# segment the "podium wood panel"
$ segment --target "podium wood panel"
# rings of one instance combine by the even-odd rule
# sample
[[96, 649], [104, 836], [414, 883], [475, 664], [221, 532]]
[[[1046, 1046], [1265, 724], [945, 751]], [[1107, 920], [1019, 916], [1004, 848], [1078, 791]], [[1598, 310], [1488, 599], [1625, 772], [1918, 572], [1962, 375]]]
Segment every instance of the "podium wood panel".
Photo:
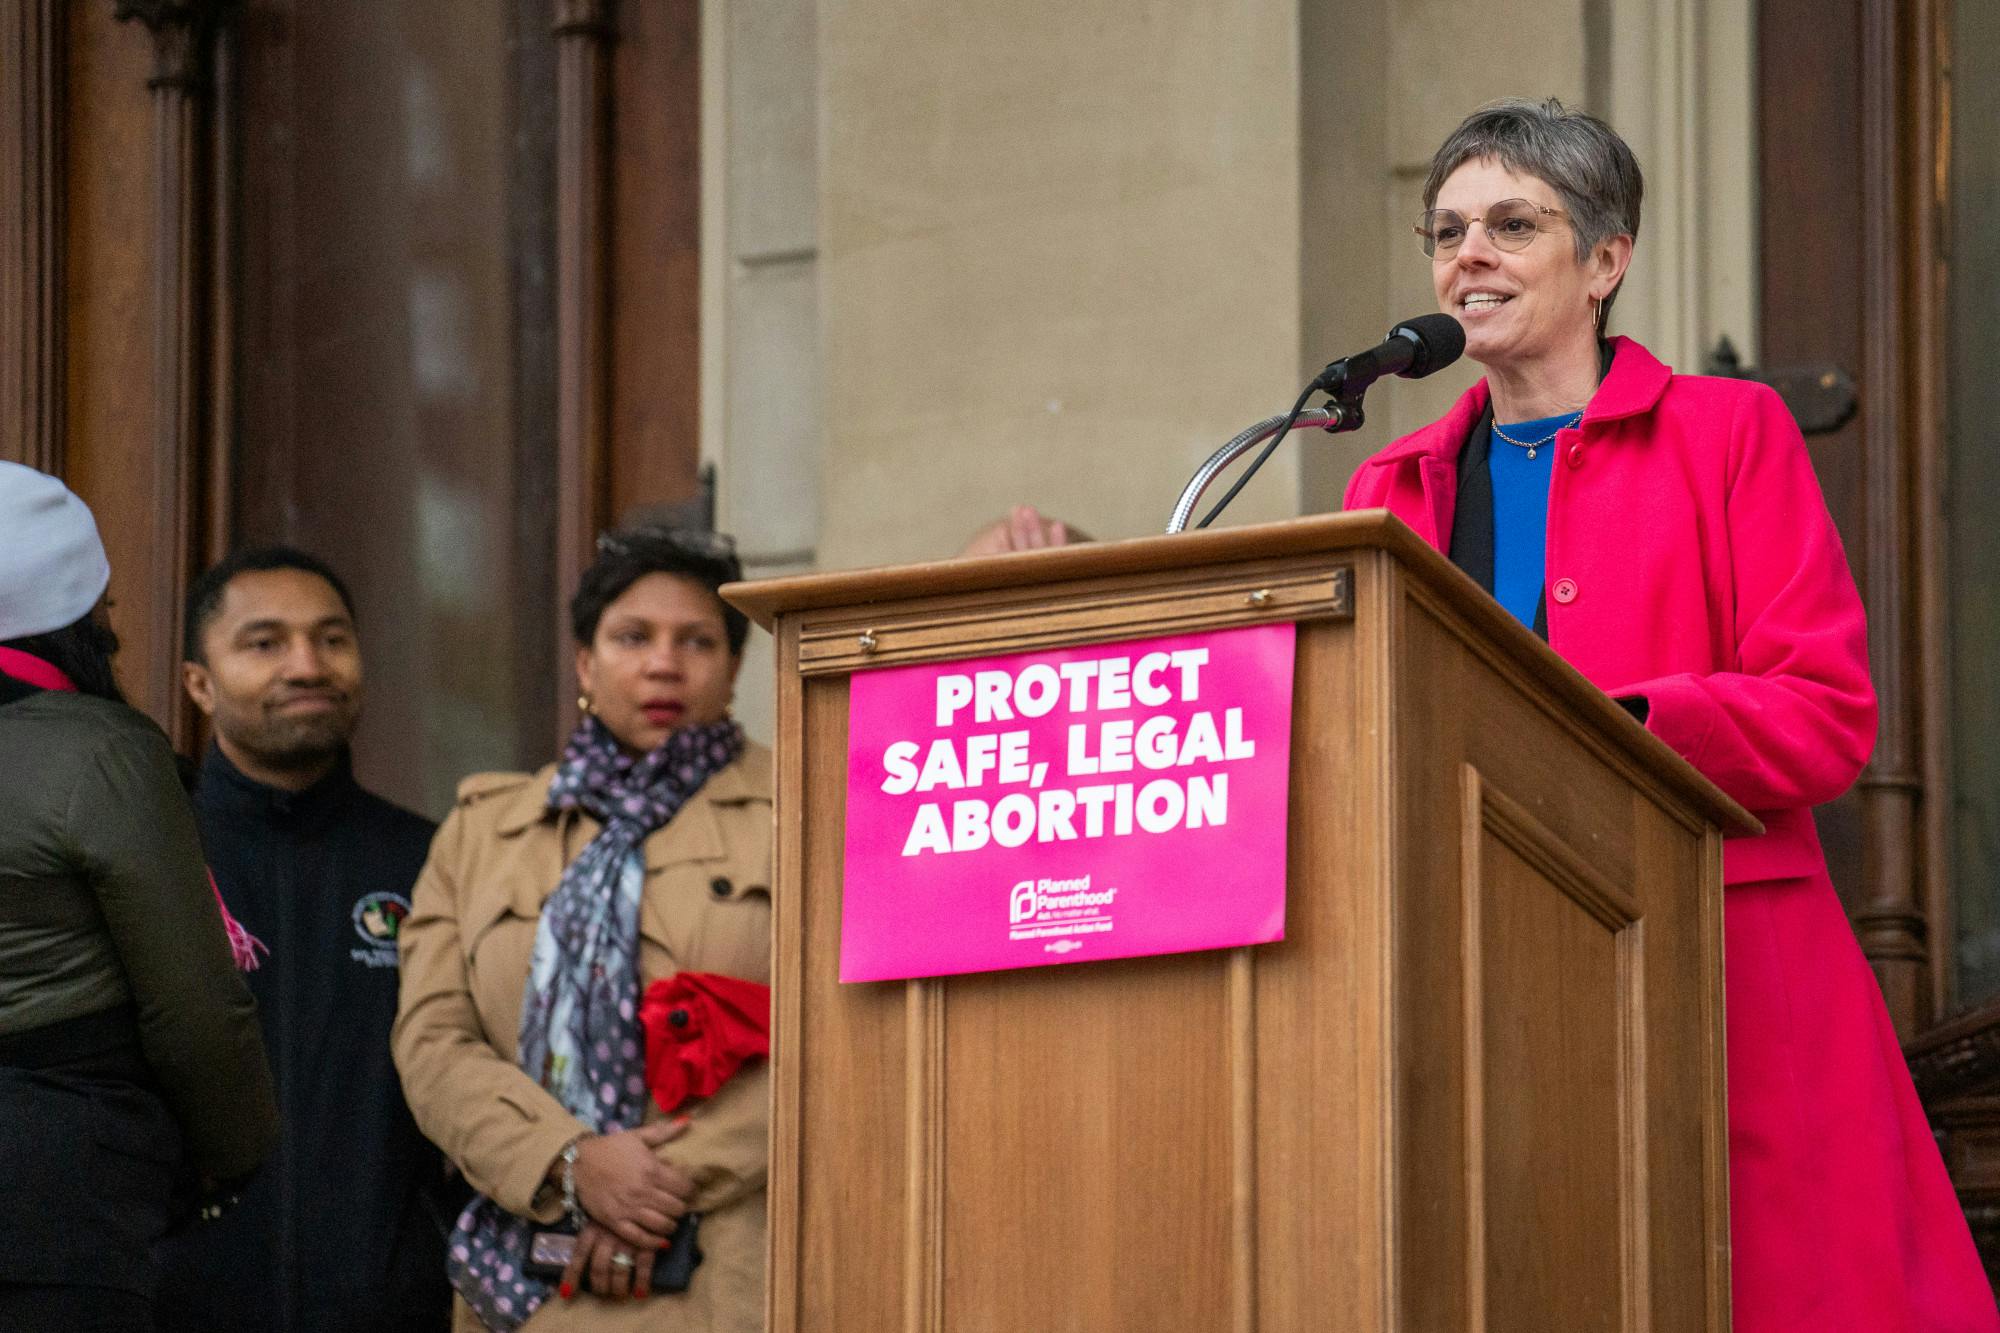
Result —
[[[1259, 1330], [1726, 1330], [1728, 1320], [1720, 998], [1720, 824], [1755, 826], [1390, 519], [1361, 514], [1188, 538], [741, 587], [730, 595], [777, 629], [780, 663], [770, 1310], [773, 1333]], [[1160, 620], [1268, 614], [1247, 597], [1266, 583], [1347, 593], [1340, 609], [1300, 621], [1295, 664], [1286, 939], [1255, 948], [843, 987], [838, 981], [848, 673], [859, 663], [1018, 651], [1022, 634], [1058, 624], [1065, 644], [1147, 635]]]

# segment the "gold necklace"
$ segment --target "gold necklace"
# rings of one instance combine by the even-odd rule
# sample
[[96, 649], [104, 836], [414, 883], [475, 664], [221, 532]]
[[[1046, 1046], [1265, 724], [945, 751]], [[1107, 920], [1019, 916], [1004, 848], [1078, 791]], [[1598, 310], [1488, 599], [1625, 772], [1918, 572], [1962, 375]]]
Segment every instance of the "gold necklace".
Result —
[[1524, 449], [1529, 460], [1535, 459], [1539, 448], [1550, 443], [1560, 431], [1579, 425], [1583, 413], [1579, 410], [1560, 423], [1544, 438], [1532, 441], [1518, 439], [1510, 435], [1496, 422], [1491, 425], [1492, 432], [1508, 443]]

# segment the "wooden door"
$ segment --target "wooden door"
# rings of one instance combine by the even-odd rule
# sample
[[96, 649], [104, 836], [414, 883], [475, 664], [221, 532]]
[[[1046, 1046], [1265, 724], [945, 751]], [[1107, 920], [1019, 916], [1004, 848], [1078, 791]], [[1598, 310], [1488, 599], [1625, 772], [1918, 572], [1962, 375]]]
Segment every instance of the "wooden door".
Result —
[[1871, 662], [1882, 706], [1876, 755], [1853, 790], [1818, 813], [1831, 873], [1904, 1036], [1920, 1031], [1945, 1006], [1951, 971], [1942, 899], [1944, 882], [1933, 845], [1942, 796], [1934, 746], [1940, 723], [1932, 688], [1939, 628], [1927, 597], [1934, 575], [1927, 546], [1932, 526], [1925, 493], [1939, 453], [1934, 275], [1936, 75], [1934, 13], [1929, 0], [1763, 0], [1759, 10], [1760, 358], [1766, 367], [1827, 366], [1846, 371], [1859, 387], [1859, 411], [1844, 427], [1811, 440], [1813, 459], [1868, 608]]
[[1875, 757], [1855, 791], [1819, 813], [1830, 864], [1863, 946], [1873, 962], [1990, 1273], [2000, 1275], [2000, 759], [2000, 717], [1992, 684], [2000, 670], [2000, 530], [1987, 511], [1999, 475], [1989, 437], [2000, 394], [1992, 369], [2000, 344], [1992, 317], [2000, 244], [1990, 213], [2000, 182], [1991, 138], [2000, 108], [2000, 10], [1967, 0], [1761, 0], [1759, 27], [1762, 357], [1766, 364], [1830, 362], [1852, 371], [1861, 393], [1857, 420], [1814, 443], [1813, 455], [1867, 603], [1883, 723]]
[[598, 530], [634, 510], [698, 496], [699, 7], [690, 0], [616, 6], [609, 0], [353, 0], [0, 0], [0, 453], [60, 474], [94, 507], [114, 567], [111, 594], [125, 690], [189, 752], [202, 738], [179, 684], [182, 601], [193, 574], [239, 543], [284, 540], [321, 553], [346, 574], [359, 599], [371, 699], [356, 751], [363, 782], [437, 814], [466, 769], [539, 764], [572, 725], [564, 604]]

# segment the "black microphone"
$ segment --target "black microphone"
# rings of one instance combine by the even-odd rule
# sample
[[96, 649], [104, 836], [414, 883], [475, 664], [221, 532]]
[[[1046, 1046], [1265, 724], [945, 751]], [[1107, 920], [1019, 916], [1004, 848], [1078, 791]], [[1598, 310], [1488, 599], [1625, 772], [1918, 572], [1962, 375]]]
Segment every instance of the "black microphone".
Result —
[[1276, 434], [1196, 527], [1205, 529], [1243, 488], [1290, 431], [1314, 392], [1326, 393], [1334, 400], [1325, 406], [1332, 419], [1324, 428], [1331, 433], [1358, 429], [1363, 422], [1362, 395], [1375, 380], [1391, 374], [1420, 379], [1455, 362], [1463, 353], [1466, 337], [1460, 322], [1445, 313], [1425, 314], [1396, 325], [1382, 343], [1356, 355], [1330, 363], [1300, 395]]
[[1437, 313], [1423, 315], [1396, 325], [1381, 344], [1360, 353], [1331, 363], [1314, 379], [1312, 389], [1341, 397], [1356, 396], [1379, 378], [1392, 374], [1408, 378], [1422, 378], [1455, 362], [1463, 353], [1466, 338], [1461, 324], [1449, 314]]

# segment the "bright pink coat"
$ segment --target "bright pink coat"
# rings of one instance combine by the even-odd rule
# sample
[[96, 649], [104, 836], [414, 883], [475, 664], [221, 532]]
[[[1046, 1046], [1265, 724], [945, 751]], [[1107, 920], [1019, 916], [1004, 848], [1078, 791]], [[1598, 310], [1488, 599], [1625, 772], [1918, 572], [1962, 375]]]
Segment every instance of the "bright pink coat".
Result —
[[[1877, 721], [1862, 605], [1798, 428], [1774, 391], [1749, 381], [1675, 375], [1637, 343], [1615, 338], [1615, 361], [1576, 428], [1560, 431], [1550, 490], [1545, 561], [1549, 644], [1605, 692], [1648, 699], [1647, 727], [1766, 824], [1766, 834], [1725, 843], [1725, 944], [1735, 1333], [1995, 1333], [2000, 1319], [1872, 974], [1827, 875], [1810, 810], [1850, 787], [1873, 749]], [[1348, 486], [1346, 508], [1389, 508], [1438, 549], [1448, 549], [1455, 508], [1457, 455], [1489, 398], [1482, 379], [1439, 421], [1397, 441], [1363, 464]]]

